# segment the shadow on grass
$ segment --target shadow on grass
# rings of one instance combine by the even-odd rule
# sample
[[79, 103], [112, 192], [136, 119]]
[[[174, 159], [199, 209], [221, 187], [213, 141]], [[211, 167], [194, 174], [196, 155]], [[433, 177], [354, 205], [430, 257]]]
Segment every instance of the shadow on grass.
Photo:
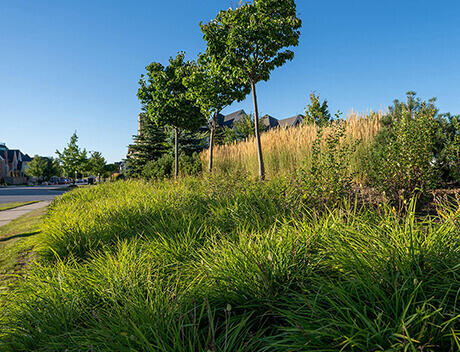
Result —
[[35, 235], [39, 233], [39, 231], [35, 231], [35, 232], [26, 233], [14, 235], [9, 237], [2, 238], [0, 239], [0, 243], [5, 242], [7, 242], [14, 239], [23, 238], [27, 238], [31, 236]]

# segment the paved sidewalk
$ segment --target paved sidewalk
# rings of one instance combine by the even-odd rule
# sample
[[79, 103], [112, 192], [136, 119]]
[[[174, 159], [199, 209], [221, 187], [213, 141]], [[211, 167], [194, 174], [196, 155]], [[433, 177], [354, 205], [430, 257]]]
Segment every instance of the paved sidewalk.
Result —
[[52, 202], [50, 201], [44, 201], [36, 203], [35, 203], [19, 207], [12, 209], [1, 211], [0, 212], [0, 227], [1, 227], [7, 224], [13, 220], [22, 216], [37, 209], [39, 209], [47, 206]]

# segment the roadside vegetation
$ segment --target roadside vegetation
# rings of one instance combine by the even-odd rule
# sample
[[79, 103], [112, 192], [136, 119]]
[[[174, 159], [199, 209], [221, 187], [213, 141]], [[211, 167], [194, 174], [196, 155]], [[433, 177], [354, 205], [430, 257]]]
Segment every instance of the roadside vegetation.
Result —
[[460, 340], [459, 308], [457, 302], [460, 285], [458, 207], [439, 205], [437, 216], [417, 217], [415, 201], [410, 202], [404, 214], [400, 214], [391, 206], [357, 208], [346, 202], [330, 210], [318, 212], [304, 195], [292, 188], [292, 179], [283, 176], [261, 183], [244, 173], [234, 173], [151, 183], [127, 181], [74, 190], [65, 194], [53, 203], [36, 239], [37, 262], [27, 271], [27, 280], [22, 280], [2, 310], [0, 344], [4, 351], [252, 351], [294, 351], [299, 350], [344, 351], [455, 351]]
[[[386, 112], [362, 114], [349, 113], [345, 120], [338, 111], [334, 118], [316, 93], [311, 93], [304, 124], [296, 128], [259, 130], [255, 84], [270, 77], [270, 71], [294, 57], [288, 46], [297, 46], [300, 23], [292, 0], [261, 0], [219, 13], [215, 20], [201, 26], [209, 47], [198, 63], [186, 61], [182, 52], [166, 66], [154, 62], [147, 67], [147, 76], [141, 79], [138, 96], [143, 104], [142, 125], [128, 162], [129, 180], [74, 189], [54, 200], [38, 230], [23, 232], [33, 237], [34, 259], [4, 298], [0, 316], [0, 350], [5, 351], [324, 351], [446, 352], [460, 350], [460, 244], [458, 186], [460, 179], [460, 116], [439, 113], [434, 100], [423, 101], [410, 91], [404, 102], [397, 100]], [[255, 114], [243, 124], [254, 124], [254, 134], [236, 135], [230, 144], [218, 145], [222, 136], [215, 125], [217, 112], [252, 89]], [[197, 130], [210, 117], [211, 144], [205, 146]], [[258, 46], [267, 61], [243, 56]], [[87, 154], [77, 148], [75, 133], [65, 153]], [[20, 256], [19, 246], [11, 257]], [[239, 93], [230, 94], [233, 86]]]

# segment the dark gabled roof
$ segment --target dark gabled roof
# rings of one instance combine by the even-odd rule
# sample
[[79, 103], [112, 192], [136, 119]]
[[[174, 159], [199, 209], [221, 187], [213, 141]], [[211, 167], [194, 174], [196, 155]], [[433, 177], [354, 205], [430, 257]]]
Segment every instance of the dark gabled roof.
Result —
[[278, 119], [275, 118], [267, 114], [263, 116], [262, 119], [263, 122], [266, 127], [271, 128], [277, 127], [279, 124], [279, 123]]
[[16, 150], [8, 150], [7, 153], [7, 157], [10, 163], [11, 162], [13, 161], [15, 156], [16, 156]]
[[8, 151], [8, 149], [4, 143], [0, 143], [0, 151]]
[[282, 127], [291, 127], [296, 126], [299, 124], [303, 123], [304, 117], [304, 116], [300, 114], [295, 116], [281, 120], [279, 120], [279, 126]]
[[242, 117], [246, 115], [245, 111], [244, 110], [240, 110], [233, 113], [224, 116], [222, 123], [220, 123], [219, 118], [218, 119], [219, 124], [221, 124], [221, 126], [226, 126], [231, 128], [236, 121], [240, 121]]
[[23, 154], [21, 151], [22, 161], [25, 162], [29, 162], [33, 160], [33, 158], [32, 158], [27, 154]]

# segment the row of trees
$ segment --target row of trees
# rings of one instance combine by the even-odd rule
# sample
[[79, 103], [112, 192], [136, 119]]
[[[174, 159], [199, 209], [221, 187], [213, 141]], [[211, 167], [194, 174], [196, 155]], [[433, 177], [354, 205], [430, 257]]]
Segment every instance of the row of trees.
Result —
[[254, 131], [257, 141], [260, 180], [266, 178], [260, 141], [260, 132], [256, 88], [257, 82], [269, 80], [272, 70], [293, 59], [294, 53], [286, 48], [298, 45], [300, 34], [301, 20], [297, 18], [295, 0], [254, 0], [254, 2], [243, 4], [236, 8], [219, 12], [215, 19], [206, 24], [200, 23], [200, 27], [208, 46], [205, 53], [199, 55], [197, 61], [185, 61], [185, 53], [181, 52], [174, 58], [170, 58], [168, 67], [156, 62], [147, 66], [147, 76], [141, 75], [138, 96], [142, 103], [143, 115], [160, 127], [169, 126], [174, 133], [174, 174], [177, 178], [179, 171], [179, 136], [182, 131], [196, 131], [208, 122], [210, 131], [209, 146], [209, 171], [212, 172], [213, 148], [217, 123], [217, 117], [222, 110], [236, 101], [241, 101], [252, 91], [254, 107]]
[[[129, 177], [160, 178], [172, 176], [174, 169], [174, 162], [175, 134], [173, 130], [167, 127], [160, 127], [150, 120], [151, 119], [141, 118], [142, 123], [138, 134], [134, 136], [134, 143], [129, 148], [129, 154], [127, 160], [127, 172]], [[242, 141], [255, 135], [255, 123], [253, 115], [243, 115], [240, 120], [234, 122], [232, 128], [224, 127], [218, 125], [210, 131], [189, 132], [182, 132], [179, 136], [178, 140], [179, 162], [179, 167], [182, 173], [190, 175], [195, 174], [202, 171], [202, 164], [199, 155], [203, 150], [209, 147], [211, 137], [213, 145], [218, 145], [231, 144], [237, 141]], [[267, 129], [264, 123], [259, 123], [259, 129], [261, 133]]]
[[70, 141], [67, 146], [62, 152], [56, 149], [57, 159], [50, 157], [43, 157], [36, 155], [28, 165], [25, 171], [26, 175], [30, 177], [36, 177], [44, 181], [48, 180], [55, 176], [63, 176], [71, 178], [80, 177], [87, 175], [99, 175], [102, 177], [108, 177], [110, 173], [117, 170], [117, 166], [113, 164], [107, 164], [105, 159], [100, 152], [96, 151], [88, 153], [85, 148], [82, 150], [78, 145], [78, 137], [76, 131], [71, 137]]

